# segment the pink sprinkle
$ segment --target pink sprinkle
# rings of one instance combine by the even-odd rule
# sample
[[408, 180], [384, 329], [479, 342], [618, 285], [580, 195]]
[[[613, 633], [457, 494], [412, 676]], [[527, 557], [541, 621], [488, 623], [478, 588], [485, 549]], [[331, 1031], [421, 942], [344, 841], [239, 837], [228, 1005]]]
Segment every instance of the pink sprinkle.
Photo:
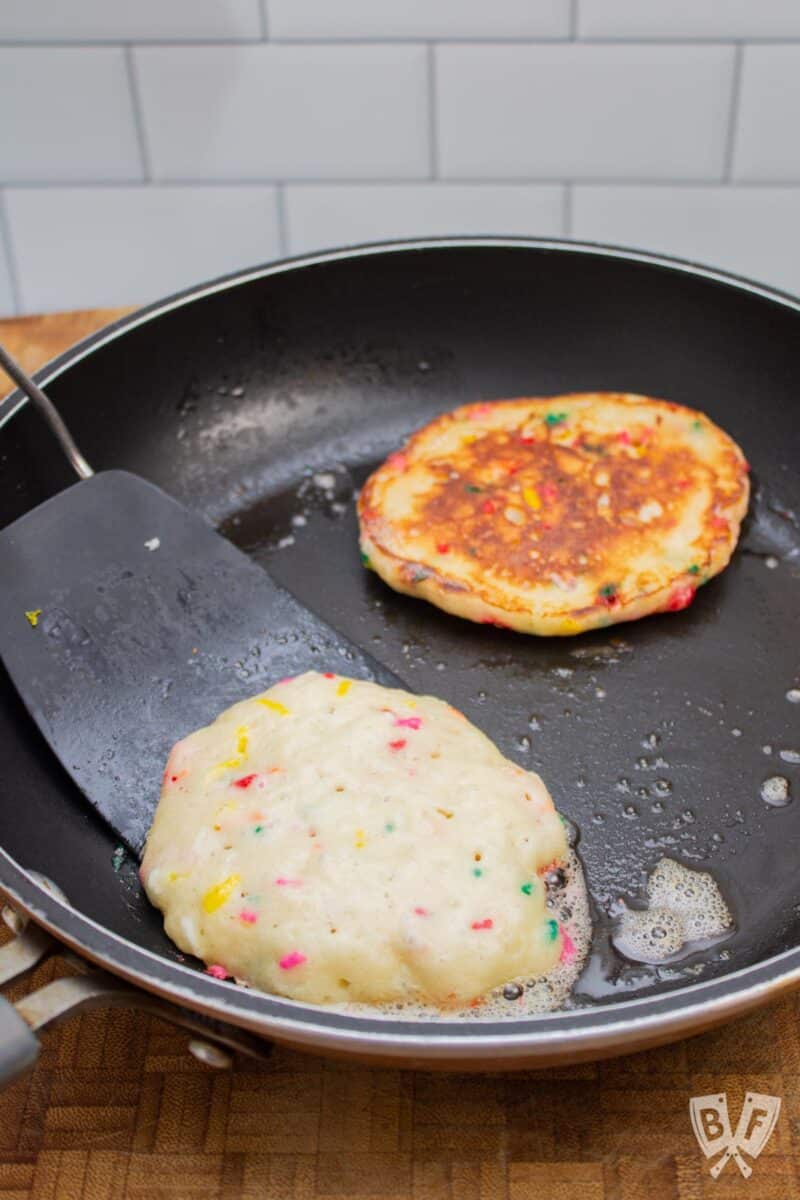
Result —
[[279, 965], [282, 970], [290, 970], [297, 966], [301, 965], [307, 961], [307, 956], [301, 952], [297, 951], [292, 951], [279, 960]]
[[492, 411], [492, 405], [488, 403], [483, 403], [472, 406], [469, 413], [469, 417], [471, 420], [475, 420], [487, 415]]
[[429, 914], [428, 910], [423, 907], [415, 907], [413, 910], [416, 915], [423, 917], [427, 917]]
[[576, 946], [567, 932], [562, 927], [562, 945], [560, 957], [560, 962], [564, 963], [568, 965], [575, 961], [577, 953]]
[[622, 444], [627, 445], [632, 445], [632, 440], [630, 434], [627, 430], [622, 430], [618, 435], [618, 439]]
[[302, 886], [302, 881], [298, 879], [283, 877], [279, 877], [275, 879], [275, 883], [277, 886], [288, 887], [298, 887]]
[[402, 452], [397, 451], [389, 455], [386, 463], [400, 471], [403, 471], [407, 468], [408, 462], [406, 455]]
[[397, 718], [394, 723], [395, 726], [409, 728], [413, 730], [417, 730], [421, 727], [422, 719], [418, 717], [410, 717], [406, 718]]
[[239, 919], [243, 922], [250, 925], [255, 924], [258, 919], [258, 914], [252, 910], [244, 909], [239, 913]]
[[475, 930], [492, 929], [493, 927], [493, 921], [490, 917], [483, 920], [471, 923], [471, 929]]
[[544, 483], [539, 488], [539, 492], [542, 498], [546, 500], [551, 500], [556, 498], [558, 494], [558, 490], [556, 486], [550, 483]]
[[281, 684], [285, 684], [292, 681], [296, 677], [288, 676], [277, 681], [279, 685]]
[[230, 976], [225, 968], [218, 964], [211, 964], [206, 969], [206, 973], [217, 979], [226, 979]]
[[392, 741], [388, 743], [389, 747], [392, 751], [398, 751], [404, 748], [407, 744], [406, 739], [397, 739], [399, 740]]
[[256, 773], [252, 773], [233, 781], [233, 786], [241, 789], [245, 789], [250, 787], [252, 783], [257, 777]]
[[729, 527], [729, 523], [725, 518], [715, 514], [711, 519], [711, 526], [715, 529], [727, 531]]
[[486, 617], [481, 620], [481, 624], [493, 626], [503, 629], [510, 629], [511, 626], [493, 617]]

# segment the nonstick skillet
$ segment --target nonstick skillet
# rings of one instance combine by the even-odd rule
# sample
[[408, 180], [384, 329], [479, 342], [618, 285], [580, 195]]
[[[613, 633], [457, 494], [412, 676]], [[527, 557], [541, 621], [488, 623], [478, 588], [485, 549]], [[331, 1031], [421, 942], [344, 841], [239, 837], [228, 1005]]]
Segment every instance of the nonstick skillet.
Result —
[[[652, 255], [568, 242], [497, 239], [449, 239], [343, 250], [265, 267], [200, 287], [133, 315], [68, 352], [39, 374], [93, 466], [138, 472], [207, 517], [299, 599], [409, 684], [454, 702], [512, 758], [541, 772], [561, 810], [574, 822], [596, 909], [596, 950], [569, 1010], [528, 1021], [423, 1022], [361, 1018], [315, 1009], [217, 982], [181, 959], [140, 891], [134, 863], [90, 809], [47, 748], [6, 679], [0, 690], [0, 887], [17, 909], [87, 959], [175, 1005], [270, 1039], [376, 1061], [482, 1068], [536, 1065], [625, 1052], [698, 1030], [765, 1001], [800, 981], [800, 903], [795, 850], [799, 829], [800, 689], [800, 426], [796, 398], [800, 369], [800, 304], [792, 298], [719, 272]], [[352, 493], [381, 458], [428, 418], [465, 401], [573, 390], [624, 390], [664, 397], [704, 410], [742, 445], [753, 467], [754, 497], [740, 546], [728, 571], [701, 590], [691, 609], [569, 639], [536, 639], [462, 622], [389, 590], [359, 563]], [[736, 917], [733, 935], [659, 968], [626, 962], [608, 949], [608, 926], [618, 897], [641, 903], [647, 871], [664, 855], [712, 872]], [[5, 525], [71, 482], [68, 468], [28, 407], [15, 395], [0, 405], [0, 524]], [[762, 784], [774, 775], [788, 779], [790, 803], [774, 808], [761, 799]], [[46, 943], [29, 929], [17, 947], [16, 965], [34, 960]], [[101, 983], [84, 983], [81, 1003], [101, 998]], [[118, 987], [117, 1003], [136, 996]]]

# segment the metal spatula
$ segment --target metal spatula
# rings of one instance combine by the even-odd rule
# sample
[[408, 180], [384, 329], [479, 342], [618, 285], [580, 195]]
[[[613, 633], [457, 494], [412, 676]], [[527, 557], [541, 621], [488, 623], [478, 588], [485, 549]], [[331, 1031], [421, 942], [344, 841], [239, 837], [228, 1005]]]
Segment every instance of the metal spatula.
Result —
[[0, 654], [23, 701], [55, 753], [93, 805], [133, 851], [140, 851], [158, 799], [161, 775], [169, 749], [180, 737], [207, 723], [225, 707], [263, 689], [283, 677], [311, 669], [340, 672], [394, 686], [403, 686], [398, 678], [310, 612], [235, 547], [158, 488], [135, 475], [115, 470], [94, 475], [48, 398], [0, 346], [0, 363], [45, 417], [82, 480], [0, 531]]

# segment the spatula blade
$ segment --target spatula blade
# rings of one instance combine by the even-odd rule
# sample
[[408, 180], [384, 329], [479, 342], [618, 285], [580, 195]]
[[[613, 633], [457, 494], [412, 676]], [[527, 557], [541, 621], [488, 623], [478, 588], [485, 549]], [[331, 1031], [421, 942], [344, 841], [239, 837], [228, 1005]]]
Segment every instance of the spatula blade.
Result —
[[285, 676], [312, 669], [337, 671], [392, 686], [403, 686], [398, 678], [307, 610], [240, 551], [154, 485], [126, 472], [108, 471], [72, 486], [0, 532], [0, 577], [4, 599], [0, 611], [0, 654], [16, 687], [49, 744], [83, 792], [121, 838], [137, 853], [141, 848], [158, 799], [161, 775], [170, 747], [189, 732], [209, 722], [225, 707], [260, 691]]

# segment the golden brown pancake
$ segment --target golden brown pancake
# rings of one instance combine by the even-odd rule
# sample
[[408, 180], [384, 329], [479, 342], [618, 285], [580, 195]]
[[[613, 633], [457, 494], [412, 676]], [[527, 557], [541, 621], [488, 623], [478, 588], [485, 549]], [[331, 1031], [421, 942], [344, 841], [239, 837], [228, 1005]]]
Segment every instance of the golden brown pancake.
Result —
[[690, 605], [697, 587], [725, 568], [735, 547], [749, 498], [748, 464], [736, 443], [704, 414], [674, 403], [631, 394], [591, 393], [471, 404], [440, 416], [418, 431], [368, 479], [358, 500], [362, 558], [391, 586], [466, 619], [541, 635], [569, 635], [663, 611], [677, 611]]

